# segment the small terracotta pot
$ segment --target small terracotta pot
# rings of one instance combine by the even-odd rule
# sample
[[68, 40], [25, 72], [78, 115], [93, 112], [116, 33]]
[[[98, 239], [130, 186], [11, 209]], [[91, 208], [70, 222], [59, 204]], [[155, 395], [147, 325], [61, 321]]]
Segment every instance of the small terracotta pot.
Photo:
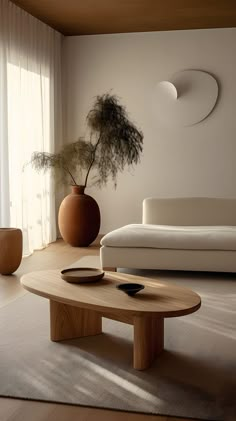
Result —
[[19, 266], [21, 262], [22, 258], [22, 230], [15, 228], [0, 228], [0, 273], [3, 275], [9, 275], [15, 272]]
[[84, 193], [85, 186], [72, 186], [72, 193], [65, 197], [60, 206], [58, 218], [59, 229], [63, 239], [66, 242], [72, 246], [79, 247], [87, 246], [93, 242], [99, 233], [100, 225], [100, 211], [97, 202], [90, 196]]

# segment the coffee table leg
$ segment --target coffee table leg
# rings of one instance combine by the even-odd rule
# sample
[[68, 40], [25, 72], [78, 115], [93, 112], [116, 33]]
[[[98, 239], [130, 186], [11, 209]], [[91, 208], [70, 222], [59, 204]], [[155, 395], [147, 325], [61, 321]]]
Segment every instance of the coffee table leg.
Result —
[[91, 310], [87, 310], [50, 300], [50, 324], [51, 340], [54, 341], [60, 341], [60, 340], [76, 338], [85, 336], [96, 335], [102, 333], [102, 317], [98, 313]]
[[139, 370], [143, 370], [148, 368], [152, 363], [156, 356], [160, 354], [164, 347], [164, 318], [142, 317], [136, 316], [138, 317], [134, 317], [134, 354], [133, 365], [135, 369]]

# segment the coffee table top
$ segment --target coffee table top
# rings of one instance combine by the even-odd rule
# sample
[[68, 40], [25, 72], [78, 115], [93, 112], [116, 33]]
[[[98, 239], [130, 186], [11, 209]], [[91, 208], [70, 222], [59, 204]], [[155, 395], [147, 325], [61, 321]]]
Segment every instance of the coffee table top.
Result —
[[[45, 270], [26, 274], [21, 278], [21, 282], [24, 288], [31, 292], [49, 299], [63, 303], [105, 313], [136, 315], [155, 315], [158, 317], [174, 317], [186, 315], [197, 311], [201, 305], [201, 299], [198, 294], [189, 289], [175, 285], [166, 284], [165, 282], [128, 274], [112, 272], [106, 272], [104, 278], [96, 283], [76, 284], [68, 283], [61, 279], [61, 275], [59, 270]], [[137, 293], [134, 297], [130, 297], [116, 288], [116, 284], [128, 282], [141, 283], [146, 287], [141, 291]]]

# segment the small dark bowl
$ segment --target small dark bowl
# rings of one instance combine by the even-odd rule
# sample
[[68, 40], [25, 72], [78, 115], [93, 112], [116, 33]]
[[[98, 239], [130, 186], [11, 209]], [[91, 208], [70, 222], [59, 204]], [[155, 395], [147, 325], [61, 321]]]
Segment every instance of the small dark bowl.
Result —
[[124, 283], [116, 286], [116, 288], [126, 293], [127, 295], [132, 296], [133, 296], [138, 292], [143, 289], [144, 289], [144, 285], [136, 283]]

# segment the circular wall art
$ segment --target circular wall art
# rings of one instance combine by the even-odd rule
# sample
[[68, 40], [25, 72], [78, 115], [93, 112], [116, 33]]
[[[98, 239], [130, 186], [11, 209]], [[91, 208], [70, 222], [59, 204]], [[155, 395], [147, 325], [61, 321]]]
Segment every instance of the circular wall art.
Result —
[[217, 101], [218, 95], [218, 85], [216, 79], [207, 72], [195, 70], [186, 70], [174, 74], [168, 81], [163, 81], [158, 83], [154, 92], [154, 101], [155, 113], [158, 120], [168, 126], [191, 126], [205, 119], [212, 111]]

